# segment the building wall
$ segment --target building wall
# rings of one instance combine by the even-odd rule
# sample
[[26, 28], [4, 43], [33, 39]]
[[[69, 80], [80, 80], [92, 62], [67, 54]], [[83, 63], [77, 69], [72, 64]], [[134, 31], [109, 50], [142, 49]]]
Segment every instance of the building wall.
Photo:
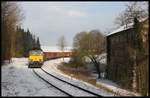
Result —
[[[118, 82], [118, 84], [123, 84], [127, 86], [125, 87], [129, 87], [131, 86], [130, 83], [132, 84], [132, 79], [130, 77], [133, 75], [132, 72], [133, 67], [129, 65], [132, 63], [126, 58], [129, 58], [130, 54], [129, 56], [128, 47], [131, 46], [133, 43], [133, 41], [135, 37], [134, 36], [133, 28], [130, 29], [126, 30], [115, 34], [108, 37], [107, 40], [107, 45], [108, 43], [107, 50], [108, 53], [107, 58], [108, 56], [107, 61], [108, 65], [107, 66], [107, 77], [112, 80], [116, 82]], [[130, 82], [128, 85], [127, 83], [130, 81]], [[126, 80], [128, 81], [125, 81]]]
[[[116, 82], [121, 86], [128, 89], [132, 89], [133, 79], [133, 64], [134, 62], [132, 58], [131, 60], [132, 56], [133, 58], [132, 51], [129, 49], [135, 45], [136, 33], [133, 28], [131, 28], [126, 30], [110, 35], [111, 36], [107, 36], [107, 78], [112, 80]], [[142, 25], [144, 29], [142, 29], [143, 38], [143, 42], [146, 41], [148, 42], [148, 21], [145, 21], [140, 24], [141, 25]], [[139, 62], [139, 66], [142, 66], [144, 65], [140, 65], [140, 63]], [[139, 68], [139, 70], [143, 70], [141, 69]], [[138, 83], [137, 81], [137, 85], [138, 87]], [[146, 49], [148, 49], [147, 46]], [[139, 78], [138, 76], [137, 80]], [[143, 80], [138, 80], [141, 81]], [[148, 51], [147, 53], [149, 53]], [[141, 55], [140, 57], [142, 57]], [[146, 68], [146, 65], [145, 66]], [[141, 72], [142, 74], [142, 71]], [[144, 90], [144, 87], [143, 88]]]

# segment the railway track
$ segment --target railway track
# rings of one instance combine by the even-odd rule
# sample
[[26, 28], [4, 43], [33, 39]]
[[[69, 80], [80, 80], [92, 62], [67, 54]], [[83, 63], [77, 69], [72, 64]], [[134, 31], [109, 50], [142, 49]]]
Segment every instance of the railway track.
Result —
[[51, 85], [55, 88], [67, 95], [67, 96], [72, 97], [73, 97], [73, 96], [63, 90], [49, 82], [49, 81], [45, 79], [41, 76], [38, 74], [37, 75], [37, 71], [36, 73], [34, 69], [33, 68], [33, 72], [41, 79], [47, 83]]
[[[33, 71], [38, 77], [39, 77], [43, 80], [57, 89], [64, 93], [68, 96], [70, 97], [81, 96], [91, 96], [100, 97], [102, 96], [98, 94], [82, 88], [78, 86], [72, 84], [57, 77], [49, 73], [43, 69], [42, 68], [40, 69], [35, 69], [37, 70], [36, 72], [34, 68]], [[71, 93], [71, 89], [75, 89], [73, 90], [77, 92]], [[52, 83], [54, 80], [58, 82], [56, 83]], [[63, 89], [67, 87], [69, 89]], [[47, 77], [48, 78], [43, 78], [45, 77]], [[42, 76], [43, 73], [43, 77]], [[39, 75], [40, 74], [42, 75]], [[44, 75], [45, 73], [45, 76]], [[64, 85], [61, 85], [62, 84]]]

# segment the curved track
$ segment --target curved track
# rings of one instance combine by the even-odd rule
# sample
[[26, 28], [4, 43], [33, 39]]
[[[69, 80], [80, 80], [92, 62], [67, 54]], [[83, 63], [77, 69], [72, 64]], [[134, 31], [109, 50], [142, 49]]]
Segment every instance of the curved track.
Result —
[[73, 96], [63, 90], [56, 86], [51, 83], [42, 77], [34, 71], [34, 70], [33, 68], [33, 72], [41, 79], [47, 83], [51, 85], [55, 88], [59, 90], [70, 97], [74, 97]]
[[[88, 90], [82, 88], [78, 86], [72, 84], [57, 77], [49, 73], [43, 69], [41, 68], [42, 71], [48, 75], [58, 80], [59, 81], [60, 81], [69, 85], [72, 86], [72, 87], [82, 91], [83, 92], [85, 92], [93, 96], [101, 97], [101, 95], [95, 93]], [[42, 77], [37, 73], [34, 71], [34, 68], [33, 70], [36, 75], [38, 75], [38, 77], [39, 77], [43, 80], [49, 84], [53, 86], [62, 92], [68, 95], [69, 96], [73, 97], [75, 95], [70, 94], [66, 91], [64, 89], [60, 89], [60, 88], [54, 85]]]

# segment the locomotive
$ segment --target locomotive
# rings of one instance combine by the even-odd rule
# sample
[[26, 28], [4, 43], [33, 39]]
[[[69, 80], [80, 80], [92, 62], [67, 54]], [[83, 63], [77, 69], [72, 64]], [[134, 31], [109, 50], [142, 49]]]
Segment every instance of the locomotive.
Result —
[[29, 61], [28, 68], [41, 68], [42, 64], [43, 66], [44, 60], [44, 54], [42, 50], [43, 49], [36, 48], [34, 48], [30, 50], [29, 53]]

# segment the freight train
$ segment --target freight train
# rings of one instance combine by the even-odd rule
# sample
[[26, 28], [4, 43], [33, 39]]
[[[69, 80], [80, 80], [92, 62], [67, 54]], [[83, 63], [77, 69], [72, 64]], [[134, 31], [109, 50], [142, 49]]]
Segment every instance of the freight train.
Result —
[[44, 60], [46, 61], [47, 60], [59, 58], [64, 57], [68, 57], [72, 55], [72, 52], [44, 52]]
[[29, 61], [28, 68], [41, 68], [45, 60], [46, 61], [52, 59], [54, 59], [64, 57], [68, 57], [72, 55], [72, 52], [43, 52], [42, 49], [35, 48], [31, 50], [30, 49], [29, 56]]

